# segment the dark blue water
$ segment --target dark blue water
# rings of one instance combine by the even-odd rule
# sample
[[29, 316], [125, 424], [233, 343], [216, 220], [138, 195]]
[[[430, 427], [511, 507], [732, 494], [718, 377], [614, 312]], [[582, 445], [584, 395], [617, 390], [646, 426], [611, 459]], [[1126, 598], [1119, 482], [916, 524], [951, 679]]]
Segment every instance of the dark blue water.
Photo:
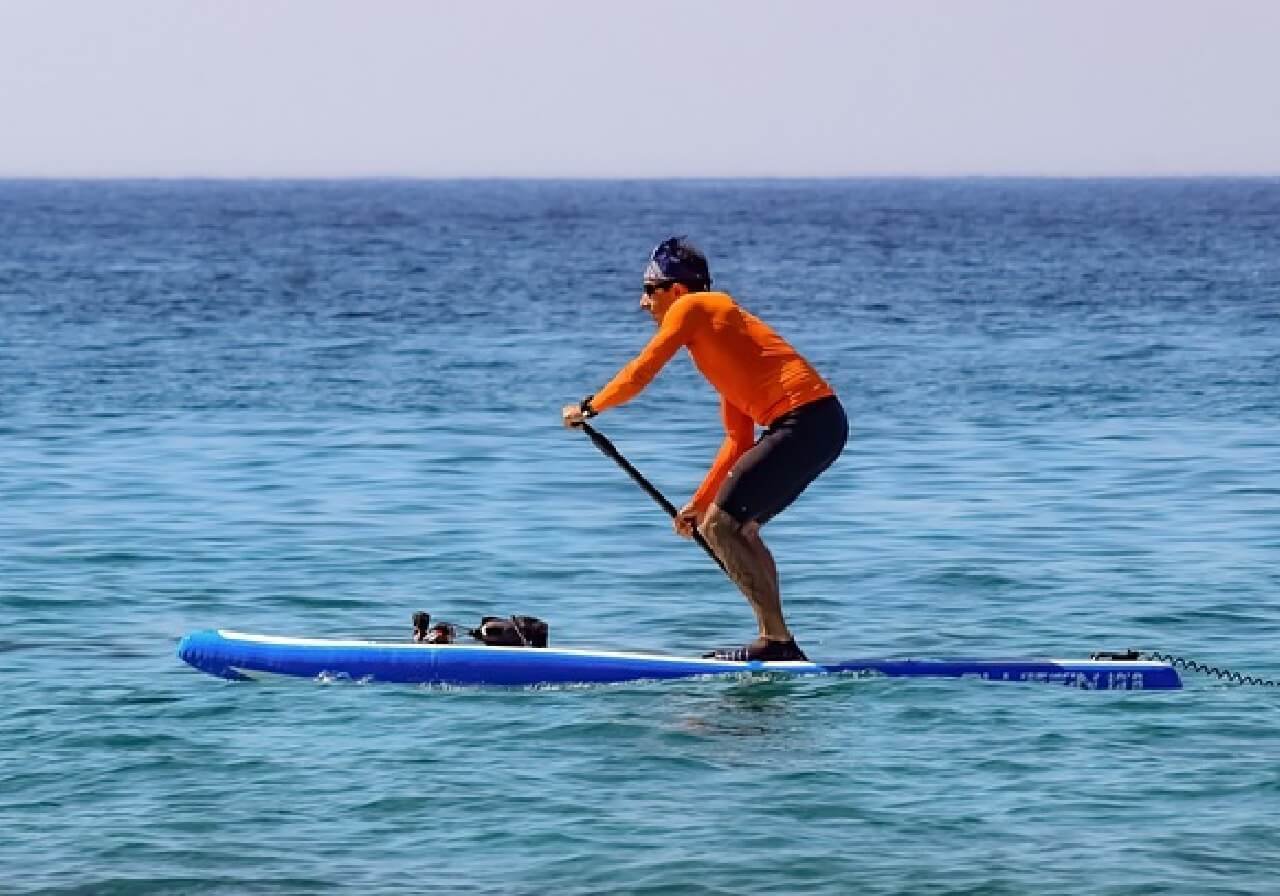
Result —
[[[538, 691], [453, 691], [321, 683], [229, 684], [193, 672], [172, 655], [180, 633], [215, 626], [288, 634], [403, 636], [415, 608], [458, 621], [525, 611], [551, 620], [553, 643], [695, 651], [752, 635], [744, 601], [616, 467], [558, 421], [559, 406], [598, 388], [650, 335], [637, 286], [648, 248], [669, 233], [691, 233], [710, 254], [717, 283], [772, 323], [828, 375], [849, 409], [854, 434], [844, 459], [765, 533], [779, 560], [790, 623], [814, 658], [877, 654], [1080, 654], [1128, 645], [1185, 654], [1280, 677], [1280, 181], [927, 181], [923, 182], [0, 182], [0, 671], [0, 892], [7, 894], [630, 893], [1261, 894], [1274, 892], [1280, 865], [1280, 692], [1191, 677], [1183, 693], [1126, 695], [942, 680], [711, 681]], [[635, 403], [601, 417], [600, 428], [679, 504], [691, 493], [720, 441], [715, 396], [682, 356]]]

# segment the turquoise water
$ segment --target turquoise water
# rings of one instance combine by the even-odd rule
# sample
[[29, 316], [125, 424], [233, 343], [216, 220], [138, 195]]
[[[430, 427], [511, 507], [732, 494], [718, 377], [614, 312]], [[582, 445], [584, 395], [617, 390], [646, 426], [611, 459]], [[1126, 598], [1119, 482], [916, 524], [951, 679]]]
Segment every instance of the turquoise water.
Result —
[[[284, 634], [405, 636], [413, 609], [465, 623], [489, 613], [534, 613], [551, 621], [553, 643], [695, 651], [751, 636], [750, 612], [719, 572], [586, 438], [558, 426], [559, 406], [599, 387], [652, 331], [635, 288], [647, 249], [670, 232], [691, 232], [710, 253], [717, 282], [775, 325], [830, 377], [850, 412], [853, 436], [843, 459], [766, 532], [780, 565], [789, 619], [810, 656], [942, 654], [1080, 656], [1099, 648], [1156, 648], [1280, 678], [1280, 181], [986, 181], [712, 182], [0, 183], [0, 610], [5, 699], [0, 705], [0, 894], [618, 893], [1261, 894], [1274, 892], [1280, 865], [1280, 692], [1190, 676], [1182, 693], [1116, 694], [966, 682], [859, 679], [707, 681], [530, 691], [450, 691], [356, 684], [222, 682], [187, 669], [172, 653], [182, 632], [216, 626]], [[633, 404], [600, 417], [600, 428], [678, 504], [692, 492], [718, 443], [715, 397], [681, 357]]]

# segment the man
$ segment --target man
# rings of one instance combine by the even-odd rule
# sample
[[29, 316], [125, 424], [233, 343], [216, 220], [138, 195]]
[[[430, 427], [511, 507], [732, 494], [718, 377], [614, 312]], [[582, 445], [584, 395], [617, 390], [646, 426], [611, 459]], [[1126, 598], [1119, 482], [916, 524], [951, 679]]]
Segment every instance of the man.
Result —
[[[644, 350], [596, 394], [562, 410], [564, 424], [571, 427], [635, 397], [682, 346], [687, 348], [695, 365], [719, 393], [726, 437], [703, 483], [674, 520], [676, 533], [690, 538], [696, 525], [747, 599], [757, 618], [760, 637], [741, 648], [715, 651], [714, 657], [731, 660], [806, 660], [784, 620], [775, 561], [760, 536], [760, 527], [790, 505], [841, 453], [848, 435], [845, 413], [833, 390], [803, 358], [764, 322], [742, 309], [727, 293], [710, 291], [711, 279], [706, 257], [683, 237], [672, 237], [655, 248], [645, 271], [640, 307], [651, 314], [659, 328]], [[766, 428], [757, 442], [756, 425]]]

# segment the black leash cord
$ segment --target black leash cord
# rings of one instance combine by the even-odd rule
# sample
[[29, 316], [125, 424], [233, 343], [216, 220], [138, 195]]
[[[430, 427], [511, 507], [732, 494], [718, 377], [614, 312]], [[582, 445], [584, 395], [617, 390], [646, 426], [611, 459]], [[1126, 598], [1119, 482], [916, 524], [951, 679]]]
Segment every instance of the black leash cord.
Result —
[[1280, 681], [1263, 678], [1205, 664], [1186, 658], [1154, 651], [1148, 651], [1143, 654], [1151, 659], [1166, 662], [1173, 666], [1216, 677], [1222, 680], [1244, 685], [1249, 685], [1271, 687], [1280, 687]]

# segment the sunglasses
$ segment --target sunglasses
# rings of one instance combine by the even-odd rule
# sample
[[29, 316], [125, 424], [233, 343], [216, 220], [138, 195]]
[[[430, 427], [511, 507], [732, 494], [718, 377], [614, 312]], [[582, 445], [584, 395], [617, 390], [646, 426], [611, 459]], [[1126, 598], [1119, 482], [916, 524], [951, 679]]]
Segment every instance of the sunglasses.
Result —
[[673, 286], [675, 281], [660, 281], [656, 282], [645, 282], [642, 287], [643, 293], [647, 296], [652, 296], [656, 293], [668, 289]]

